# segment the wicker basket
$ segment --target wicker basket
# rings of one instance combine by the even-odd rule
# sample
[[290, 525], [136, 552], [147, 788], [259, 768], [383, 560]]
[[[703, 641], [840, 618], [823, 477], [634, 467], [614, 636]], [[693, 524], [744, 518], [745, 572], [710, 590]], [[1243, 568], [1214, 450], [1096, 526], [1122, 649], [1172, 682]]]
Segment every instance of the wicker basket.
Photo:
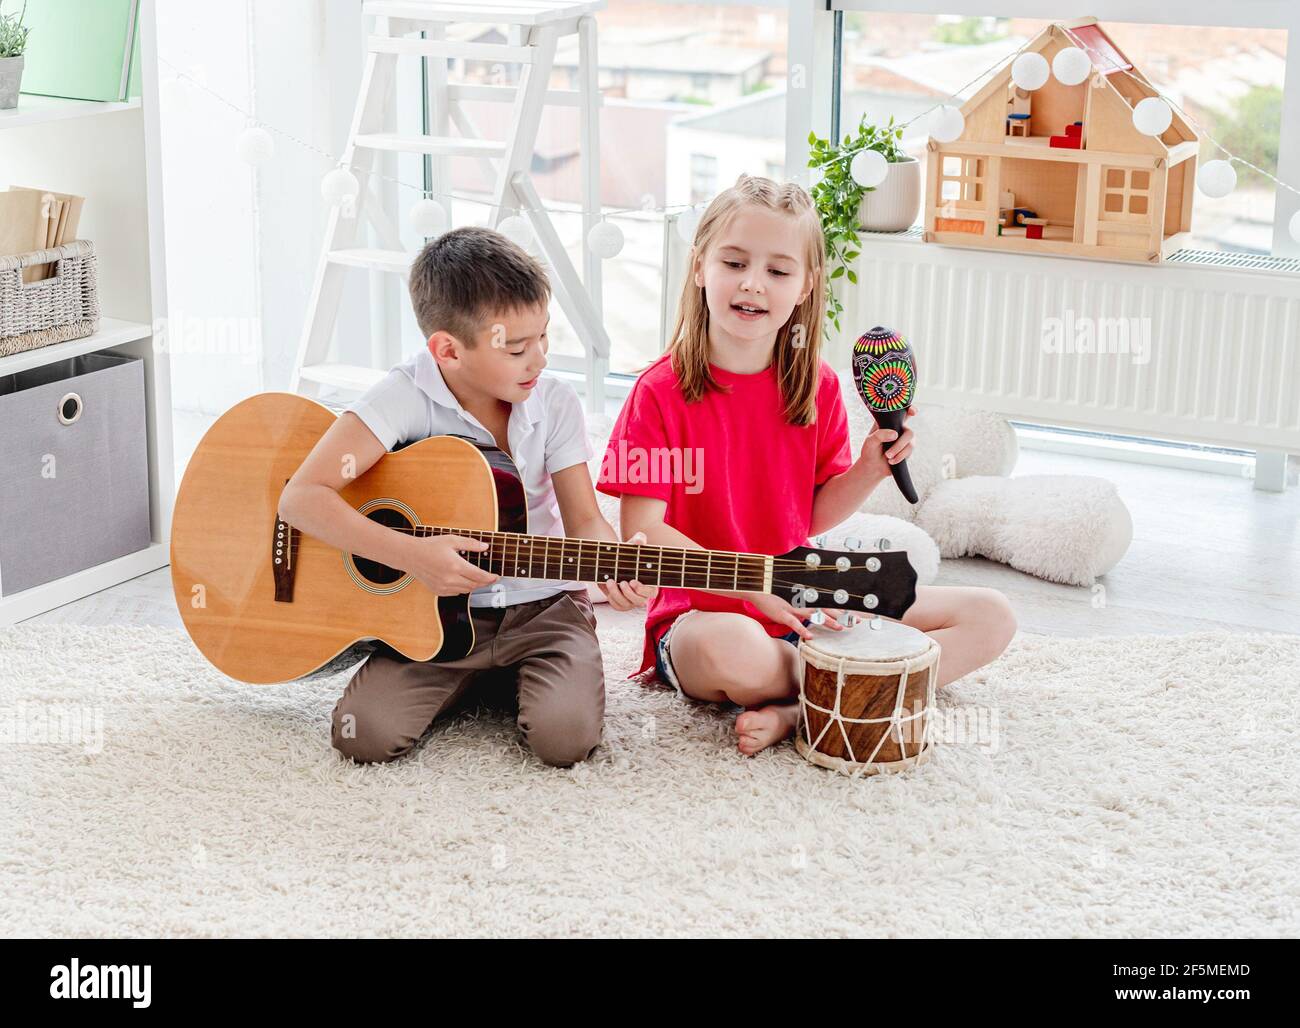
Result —
[[[98, 330], [100, 313], [97, 291], [96, 257], [93, 243], [86, 240], [75, 240], [58, 247], [10, 256], [0, 256], [0, 357], [90, 335]], [[54, 266], [52, 277], [32, 282], [23, 282], [23, 268], [52, 262]]]

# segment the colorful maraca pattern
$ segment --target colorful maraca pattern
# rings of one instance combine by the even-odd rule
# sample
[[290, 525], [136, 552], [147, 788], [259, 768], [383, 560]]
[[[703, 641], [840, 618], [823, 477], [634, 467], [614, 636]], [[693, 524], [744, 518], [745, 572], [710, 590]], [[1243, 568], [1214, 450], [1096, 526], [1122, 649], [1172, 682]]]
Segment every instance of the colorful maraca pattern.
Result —
[[[915, 357], [911, 347], [901, 335], [888, 329], [877, 326], [862, 335], [854, 345], [852, 364], [854, 381], [860, 395], [879, 426], [890, 429], [901, 434], [907, 409], [913, 401], [915, 390]], [[904, 460], [890, 467], [892, 474], [901, 492], [912, 503], [917, 503], [917, 495]]]
[[885, 328], [875, 327], [860, 337], [854, 345], [853, 364], [854, 378], [867, 405], [874, 411], [889, 411], [906, 409], [912, 401], [915, 390], [914, 355], [910, 346], [902, 336]]

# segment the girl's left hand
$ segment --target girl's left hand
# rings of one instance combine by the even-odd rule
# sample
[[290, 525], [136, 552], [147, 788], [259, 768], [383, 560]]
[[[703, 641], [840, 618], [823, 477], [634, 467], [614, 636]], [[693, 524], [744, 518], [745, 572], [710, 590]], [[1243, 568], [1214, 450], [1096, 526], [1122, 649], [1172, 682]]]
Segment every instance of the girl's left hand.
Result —
[[913, 448], [914, 434], [907, 422], [915, 413], [914, 407], [908, 406], [901, 435], [889, 429], [884, 429], [877, 426], [864, 442], [858, 461], [873, 469], [879, 479], [888, 478], [891, 474], [891, 467], [909, 456]]
[[[645, 585], [634, 579], [630, 581], [614, 582], [606, 580], [599, 583], [608, 598], [611, 607], [617, 610], [624, 611], [644, 606], [659, 593], [657, 587]], [[645, 544], [649, 541], [643, 532], [638, 532], [625, 541], [630, 544]]]

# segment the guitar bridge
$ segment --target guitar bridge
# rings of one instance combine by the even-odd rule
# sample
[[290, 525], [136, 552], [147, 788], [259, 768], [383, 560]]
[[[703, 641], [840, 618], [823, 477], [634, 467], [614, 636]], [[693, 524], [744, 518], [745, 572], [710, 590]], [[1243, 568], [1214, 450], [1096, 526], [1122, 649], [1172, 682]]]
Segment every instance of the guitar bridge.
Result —
[[299, 531], [283, 520], [277, 512], [271, 543], [275, 592], [274, 597], [275, 602], [291, 603], [293, 599], [295, 572], [293, 557], [296, 550]]

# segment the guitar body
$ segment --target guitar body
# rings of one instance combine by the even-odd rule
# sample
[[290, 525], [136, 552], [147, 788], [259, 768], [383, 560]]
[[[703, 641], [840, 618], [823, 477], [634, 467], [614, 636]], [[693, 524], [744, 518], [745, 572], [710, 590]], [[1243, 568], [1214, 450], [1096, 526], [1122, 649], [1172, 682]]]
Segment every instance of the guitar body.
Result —
[[[377, 638], [412, 660], [455, 660], [469, 653], [475, 643], [466, 595], [437, 597], [409, 574], [328, 546], [278, 521], [277, 504], [286, 483], [337, 416], [315, 401], [289, 393], [269, 392], [242, 401], [212, 424], [193, 455], [176, 497], [171, 542], [171, 573], [176, 602], [189, 636], [207, 659], [226, 675], [250, 683], [281, 682], [311, 674], [358, 641]], [[445, 525], [490, 531], [527, 532], [527, 507], [520, 476], [507, 454], [452, 435], [424, 439], [383, 457], [339, 494], [359, 512], [390, 527]]]

